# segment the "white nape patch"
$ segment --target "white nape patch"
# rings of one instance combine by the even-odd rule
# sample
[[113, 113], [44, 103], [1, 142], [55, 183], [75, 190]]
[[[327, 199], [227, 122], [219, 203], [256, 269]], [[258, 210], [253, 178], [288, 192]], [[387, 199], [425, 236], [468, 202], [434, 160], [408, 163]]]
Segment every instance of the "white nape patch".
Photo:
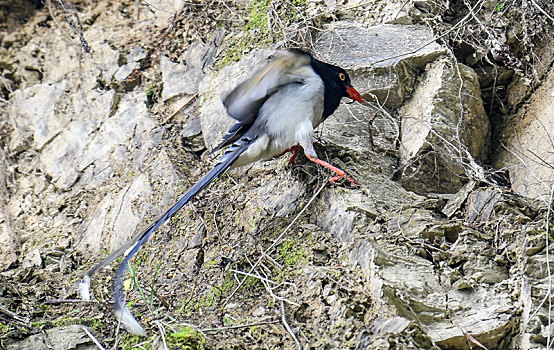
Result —
[[116, 305], [114, 311], [116, 317], [120, 320], [123, 325], [129, 332], [133, 334], [142, 336], [146, 336], [147, 334], [145, 330], [136, 320], [131, 313], [129, 309], [125, 306], [123, 306], [123, 309], [119, 309]]
[[90, 278], [87, 274], [79, 284], [79, 287], [78, 287], [81, 298], [82, 299], [86, 301], [90, 301]]

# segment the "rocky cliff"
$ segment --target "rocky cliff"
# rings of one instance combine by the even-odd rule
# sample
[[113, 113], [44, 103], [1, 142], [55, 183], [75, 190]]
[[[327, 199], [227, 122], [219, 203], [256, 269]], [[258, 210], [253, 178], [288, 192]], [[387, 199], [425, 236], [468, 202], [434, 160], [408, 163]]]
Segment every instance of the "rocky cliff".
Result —
[[[554, 6], [549, 0], [495, 1], [225, 1], [66, 2], [0, 1], [0, 254], [0, 347], [11, 349], [181, 348], [186, 349], [546, 349], [553, 345], [551, 227], [554, 168], [554, 45]], [[329, 185], [330, 173], [299, 157], [289, 165], [287, 156], [226, 172], [158, 232], [133, 261], [133, 272], [125, 281], [127, 303], [149, 334], [145, 337], [132, 336], [120, 327], [111, 310], [111, 286], [117, 263], [102, 270], [92, 281], [93, 302], [79, 300], [77, 286], [85, 271], [146, 226], [212, 167], [219, 155], [208, 152], [232, 123], [222, 107], [221, 98], [281, 48], [303, 47], [322, 60], [345, 67], [367, 104], [343, 104], [318, 130], [318, 156], [348, 171], [362, 186]]]

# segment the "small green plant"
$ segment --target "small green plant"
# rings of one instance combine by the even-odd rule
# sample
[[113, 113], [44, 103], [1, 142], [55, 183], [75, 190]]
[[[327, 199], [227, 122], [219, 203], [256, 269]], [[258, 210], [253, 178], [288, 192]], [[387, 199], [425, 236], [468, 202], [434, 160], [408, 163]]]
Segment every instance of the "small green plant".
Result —
[[145, 92], [147, 96], [148, 97], [149, 97], [153, 96], [154, 92], [154, 88], [152, 84], [148, 84], [148, 86], [146, 88]]
[[301, 243], [297, 241], [292, 239], [288, 239], [283, 242], [279, 247], [279, 252], [281, 257], [284, 261], [287, 266], [294, 267], [298, 264], [306, 260], [307, 258], [305, 250]]
[[184, 328], [177, 332], [171, 333], [167, 340], [167, 344], [170, 349], [197, 350], [204, 350], [207, 342], [203, 335], [193, 329], [189, 326], [185, 326]]
[[245, 28], [248, 30], [253, 29], [258, 29], [265, 33], [269, 31], [268, 21], [267, 17], [268, 5], [268, 0], [256, 0], [258, 1], [253, 1], [249, 7], [250, 8], [250, 12], [248, 16], [248, 22]]
[[505, 4], [504, 2], [500, 2], [495, 8], [495, 11], [498, 12], [499, 12], [504, 8]]
[[149, 350], [152, 349], [152, 345], [151, 340], [143, 340], [145, 339], [139, 336], [127, 334], [123, 336], [119, 344], [119, 347], [124, 350], [145, 349]]

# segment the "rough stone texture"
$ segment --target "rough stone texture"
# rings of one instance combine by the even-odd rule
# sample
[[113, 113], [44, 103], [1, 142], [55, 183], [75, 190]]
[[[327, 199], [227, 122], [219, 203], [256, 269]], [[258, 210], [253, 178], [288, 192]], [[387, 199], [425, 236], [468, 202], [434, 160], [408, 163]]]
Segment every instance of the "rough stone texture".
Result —
[[70, 325], [46, 330], [43, 334], [39, 334], [29, 337], [23, 341], [7, 345], [6, 349], [9, 350], [91, 350], [98, 349], [90, 337], [85, 332], [82, 326], [76, 325]]
[[7, 203], [7, 199], [9, 196], [9, 192], [6, 186], [9, 176], [4, 150], [0, 150], [0, 197], [1, 195], [0, 204], [0, 255], [3, 259], [0, 259], [0, 271], [4, 271], [8, 267], [17, 260], [17, 256], [19, 241], [15, 232], [12, 226], [12, 219], [8, 212]]
[[542, 85], [533, 93], [528, 104], [524, 105], [511, 119], [504, 131], [502, 147], [498, 147], [498, 152], [494, 158], [495, 166], [508, 169], [513, 190], [519, 194], [549, 202], [551, 188], [554, 181], [554, 171], [551, 166], [554, 162], [554, 142], [552, 138], [554, 131], [554, 121], [552, 117], [554, 113], [554, 69], [551, 69]]
[[315, 50], [321, 58], [329, 62], [340, 66], [352, 73], [352, 83], [364, 97], [370, 97], [370, 93], [376, 96], [380, 103], [388, 107], [399, 107], [412, 92], [417, 74], [416, 72], [445, 52], [439, 44], [432, 42], [434, 38], [430, 29], [424, 26], [387, 24], [366, 28], [354, 22], [337, 22], [328, 26], [324, 32], [318, 36], [315, 46]]
[[515, 77], [508, 87], [507, 96], [507, 102], [510, 107], [515, 108], [519, 106], [523, 102], [528, 99], [530, 94], [540, 86], [543, 81], [551, 79], [552, 69], [552, 64], [554, 61], [554, 47], [551, 42], [543, 42], [533, 49], [536, 59], [532, 60], [532, 71], [533, 77], [530, 77], [526, 74], [520, 74]]
[[[350, 254], [351, 262], [363, 270], [371, 291], [380, 310], [380, 324], [384, 320], [392, 321], [391, 314], [425, 325], [426, 332], [434, 344], [447, 349], [469, 349], [466, 332], [488, 348], [501, 348], [507, 344], [505, 337], [515, 329], [514, 315], [515, 309], [511, 295], [516, 285], [503, 264], [496, 256], [495, 250], [482, 241], [484, 233], [472, 229], [459, 222], [446, 221], [424, 208], [411, 208], [398, 213], [390, 212], [385, 214], [388, 219], [389, 234], [377, 234], [369, 240], [357, 240]], [[495, 208], [494, 213], [500, 219], [503, 209], [500, 203], [513, 202], [511, 197], [501, 194], [491, 201]], [[395, 239], [410, 242], [409, 247], [393, 244]], [[464, 260], [463, 256], [472, 256], [473, 252], [479, 255], [479, 259]], [[440, 246], [439, 250], [428, 249], [430, 242]], [[496, 220], [490, 215], [489, 222]]]
[[161, 215], [162, 209], [171, 204], [175, 194], [174, 188], [178, 180], [177, 175], [166, 153], [163, 149], [155, 156], [155, 160], [150, 165], [145, 174], [140, 174], [126, 186], [118, 191], [107, 195], [95, 206], [95, 210], [90, 217], [79, 226], [77, 232], [81, 238], [77, 246], [79, 250], [86, 251], [99, 252], [103, 242], [109, 241], [110, 250], [116, 249], [130, 238], [140, 224], [144, 225], [144, 217]]
[[[417, 49], [433, 40], [433, 35], [427, 27], [413, 25], [409, 26], [394, 24], [379, 25], [367, 28], [353, 22], [337, 22], [328, 26], [317, 38], [315, 45], [316, 56], [323, 60], [343, 67], [350, 73], [353, 86], [369, 101], [375, 102], [363, 106], [359, 104], [342, 104], [337, 111], [320, 126], [321, 138], [364, 157], [368, 165], [376, 171], [391, 174], [396, 170], [397, 157], [395, 153], [400, 131], [400, 122], [394, 115], [387, 112], [383, 107], [398, 108], [411, 93], [414, 87], [418, 71], [445, 51], [440, 45], [433, 43], [416, 52], [408, 52]], [[386, 158], [379, 155], [386, 153]]]
[[[182, 322], [202, 329], [255, 323], [259, 325], [205, 333], [208, 348], [296, 348], [282, 321], [283, 313], [304, 348], [328, 349], [462, 349], [477, 348], [473, 338], [491, 349], [542, 349], [550, 333], [548, 302], [552, 239], [546, 240], [546, 211], [539, 208], [538, 203], [498, 187], [471, 182], [454, 195], [416, 195], [391, 179], [397, 167], [400, 126], [393, 109], [428, 80], [418, 81], [416, 72], [443, 52], [435, 43], [415, 53], [378, 63], [374, 60], [420, 46], [431, 37], [422, 27], [390, 25], [368, 28], [342, 23], [319, 36], [317, 56], [349, 68], [356, 86], [367, 98], [372, 91], [381, 97], [387, 87], [397, 103], [391, 109], [346, 104], [319, 128], [324, 146], [316, 146], [320, 157], [348, 171], [361, 183], [360, 189], [327, 185], [328, 172], [301, 157], [287, 167], [287, 157], [232, 170], [220, 177], [158, 232], [133, 261], [143, 292], [149, 294], [151, 285], [156, 286], [152, 302], [139, 294], [131, 278], [126, 278], [128, 302], [152, 336], [166, 330], [168, 341]], [[99, 303], [50, 303], [54, 299], [75, 299], [75, 284], [86, 270], [159, 214], [215, 163], [217, 155], [208, 155], [198, 134], [202, 127], [208, 148], [213, 146], [233, 121], [224, 114], [220, 98], [274, 52], [261, 50], [219, 71], [212, 71], [200, 86], [201, 121], [194, 101], [183, 115], [173, 116], [191, 96], [181, 90], [164, 102], [162, 96], [160, 57], [164, 55], [184, 67], [205, 67], [199, 53], [206, 47], [194, 45], [176, 55], [171, 51], [194, 31], [190, 26], [208, 7], [186, 4], [195, 10], [176, 17], [145, 4], [96, 2], [81, 21], [94, 54], [77, 59], [77, 49], [48, 17], [46, 7], [38, 25], [24, 28], [29, 40], [4, 57], [23, 80], [0, 110], [9, 116], [10, 128], [0, 128], [9, 137], [0, 139], [7, 152], [0, 170], [0, 235], [2, 259], [0, 269], [0, 346], [42, 348], [44, 331], [50, 338], [49, 348], [95, 348], [79, 326], [53, 328], [58, 322], [86, 324], [107, 348], [114, 347], [117, 322], [108, 311], [114, 263], [94, 277], [91, 290]], [[390, 19], [405, 1], [377, 4], [389, 12], [368, 14], [388, 20], [410, 21], [405, 15]], [[121, 344], [156, 348], [162, 341], [132, 338], [121, 330]], [[375, 1], [340, 13], [346, 16], [374, 5]], [[472, 88], [462, 86], [465, 98], [478, 101]], [[440, 96], [449, 101], [457, 99], [459, 88], [453, 90]], [[148, 31], [149, 26], [167, 25], [173, 30]], [[441, 82], [457, 86], [448, 74], [444, 72]], [[348, 42], [335, 41], [337, 32], [349, 38]], [[235, 14], [215, 14], [232, 22]], [[417, 1], [418, 6], [432, 7], [432, 3]], [[150, 5], [170, 9], [155, 1]], [[238, 290], [245, 273], [250, 275]], [[24, 70], [25, 64], [38, 70]]]
[[160, 69], [162, 73], [163, 83], [162, 100], [165, 101], [182, 94], [186, 94], [190, 95], [195, 94], [198, 90], [198, 86], [204, 75], [202, 68], [202, 58], [204, 51], [203, 45], [199, 43], [189, 48], [187, 61], [186, 65], [171, 62], [166, 56], [162, 56], [160, 62]]
[[489, 121], [480, 98], [479, 82], [475, 73], [472, 69], [461, 64], [454, 66], [448, 58], [442, 58], [429, 65], [424, 76], [410, 99], [400, 110], [402, 120], [400, 154], [400, 163], [403, 168], [401, 182], [407, 189], [420, 193], [430, 192], [449, 193], [456, 192], [462, 185], [462, 181], [465, 176], [475, 170], [475, 160], [480, 161], [485, 158], [490, 132]]

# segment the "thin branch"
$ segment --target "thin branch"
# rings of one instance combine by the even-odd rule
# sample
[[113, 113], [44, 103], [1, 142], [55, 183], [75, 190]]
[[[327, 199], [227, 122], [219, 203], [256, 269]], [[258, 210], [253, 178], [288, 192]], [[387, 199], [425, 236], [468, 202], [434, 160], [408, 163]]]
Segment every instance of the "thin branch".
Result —
[[82, 327], [84, 331], [91, 339], [98, 348], [102, 350], [106, 350], [105, 349], [102, 345], [97, 339], [88, 329], [86, 326], [82, 326]]
[[281, 321], [269, 321], [265, 322], [255, 323], [240, 325], [232, 326], [228, 326], [216, 328], [212, 328], [202, 329], [199, 331], [204, 332], [217, 332], [236, 329], [253, 327], [267, 325], [279, 323]]
[[285, 327], [295, 342], [297, 346], [298, 349], [301, 350], [302, 348], [301, 344], [290, 327], [286, 319], [284, 304], [285, 303], [281, 300], [280, 304], [282, 319], [282, 321]]
[[531, 0], [531, 3], [542, 13], [549, 19], [554, 23], [554, 18], [551, 16], [543, 9], [533, 0]]

